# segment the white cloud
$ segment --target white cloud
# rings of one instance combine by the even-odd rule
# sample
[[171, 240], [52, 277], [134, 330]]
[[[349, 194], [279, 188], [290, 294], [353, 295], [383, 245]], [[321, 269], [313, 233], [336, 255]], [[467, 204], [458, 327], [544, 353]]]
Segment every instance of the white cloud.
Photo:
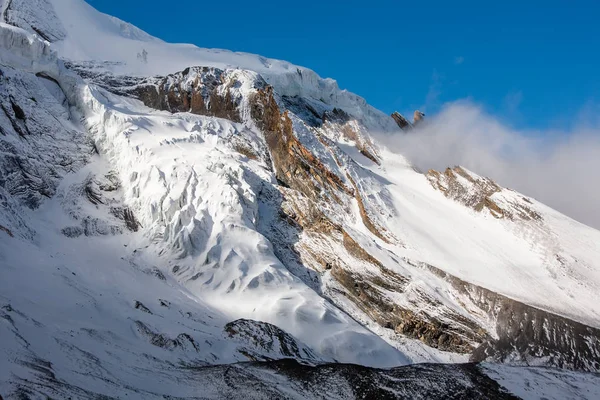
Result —
[[472, 103], [463, 101], [446, 104], [437, 116], [430, 118], [422, 128], [407, 134], [388, 136], [383, 139], [388, 146], [405, 155], [421, 170], [435, 169], [442, 170], [449, 166], [461, 165], [481, 175], [491, 177], [503, 186], [512, 188], [530, 196], [588, 225], [600, 228], [600, 124], [593, 127], [582, 125], [570, 132], [548, 131], [521, 131], [510, 128]]

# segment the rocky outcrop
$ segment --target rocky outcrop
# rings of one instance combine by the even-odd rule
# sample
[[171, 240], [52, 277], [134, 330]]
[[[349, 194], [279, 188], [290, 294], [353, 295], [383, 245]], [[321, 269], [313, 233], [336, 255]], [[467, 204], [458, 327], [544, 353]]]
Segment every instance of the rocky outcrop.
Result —
[[[281, 255], [282, 259], [287, 259], [288, 267], [298, 264], [322, 274], [329, 274], [333, 280], [331, 288], [326, 288], [325, 292], [331, 291], [346, 301], [350, 300], [362, 313], [381, 326], [394, 331], [396, 334], [418, 340], [428, 346], [447, 351], [469, 354], [478, 346], [489, 338], [489, 334], [476, 322], [468, 319], [438, 301], [432, 296], [420, 291], [416, 292], [410, 275], [403, 275], [386, 268], [381, 262], [362, 246], [342, 226], [332, 223], [318, 207], [311, 207], [308, 199], [297, 198], [292, 191], [286, 191], [285, 200], [282, 205], [282, 215], [280, 221], [267, 221], [269, 227], [262, 232], [273, 242], [276, 248], [286, 249], [286, 254]], [[300, 242], [289, 244], [288, 238], [298, 236], [293, 233], [297, 229], [303, 230]], [[295, 273], [311, 284], [312, 275], [302, 275], [301, 267], [296, 267]], [[409, 299], [409, 303], [398, 303], [398, 297]], [[287, 224], [289, 232], [284, 231]], [[290, 260], [290, 254], [295, 255]]]
[[[386, 269], [353, 240], [347, 240], [347, 249], [355, 257], [378, 267], [377, 273], [353, 269], [338, 262], [330, 272], [345, 290], [344, 295], [357, 305], [359, 309], [380, 325], [405, 336], [419, 340], [431, 347], [453, 352], [469, 354], [472, 361], [508, 362], [526, 365], [544, 365], [575, 370], [600, 372], [600, 329], [594, 328], [553, 313], [530, 306], [457, 278], [430, 265], [406, 260], [412, 266], [426, 271], [450, 284], [455, 297], [461, 299], [462, 304], [470, 304], [476, 308], [470, 311], [472, 315], [479, 315], [478, 320], [467, 318], [429, 296], [424, 292], [419, 292], [419, 301], [409, 308], [396, 303], [391, 294], [403, 294], [411, 286], [412, 278], [403, 276]], [[435, 309], [436, 316], [428, 314], [426, 309]], [[490, 321], [493, 327], [492, 331], [487, 331]]]
[[390, 243], [392, 240], [385, 229], [373, 222], [373, 219], [369, 215], [369, 211], [361, 195], [358, 187], [355, 181], [348, 175], [348, 179], [352, 184], [355, 189], [356, 196], [355, 196], [359, 210], [360, 215], [365, 226], [369, 231], [382, 240], [387, 243]]
[[[496, 312], [496, 332], [498, 339], [488, 340], [478, 347], [472, 355], [470, 360], [477, 361], [483, 360], [499, 362], [521, 363], [527, 365], [544, 365], [567, 369], [600, 372], [600, 329], [593, 328], [557, 315], [531, 307], [519, 302], [506, 299], [502, 299]], [[494, 302], [494, 297], [503, 297], [491, 295], [490, 302]]]
[[[447, 365], [424, 364], [394, 368], [386, 370], [373, 369], [355, 365], [328, 364], [312, 367], [298, 364], [297, 362], [283, 360], [273, 364], [272, 368], [278, 373], [293, 381], [301, 381], [303, 390], [301, 398], [329, 399], [380, 399], [384, 400], [401, 399], [433, 399], [437, 398], [454, 399], [486, 398], [491, 399], [518, 399], [485, 374], [482, 368], [475, 364]], [[272, 398], [289, 398], [283, 393]]]
[[[423, 312], [419, 313], [395, 303], [386, 293], [391, 292], [402, 293], [411, 280], [387, 270], [379, 276], [364, 275], [338, 267], [332, 269], [332, 276], [345, 288], [347, 297], [357, 305], [363, 312], [380, 325], [404, 336], [419, 340], [429, 346], [437, 349], [459, 353], [471, 353], [475, 347], [489, 336], [473, 322], [457, 314], [448, 315], [448, 320], [453, 320], [454, 324], [442, 321]], [[425, 299], [433, 305], [443, 307], [443, 305], [435, 303], [433, 299]]]
[[14, 237], [14, 235], [11, 230], [1, 225], [0, 226], [0, 231], [4, 232], [6, 234], [10, 237]]
[[228, 337], [245, 344], [238, 351], [243, 354], [251, 361], [266, 361], [274, 359], [288, 358], [292, 358], [300, 360], [308, 360], [314, 362], [320, 360], [311, 349], [286, 332], [274, 325], [264, 322], [245, 319], [238, 319], [227, 324], [224, 328], [224, 330]]
[[259, 89], [250, 99], [250, 112], [253, 119], [264, 134], [269, 151], [275, 170], [278, 181], [285, 186], [299, 191], [310, 198], [316, 200], [324, 196], [335, 202], [339, 202], [339, 192], [349, 195], [353, 193], [346, 185], [339, 176], [330, 171], [315, 155], [300, 142], [294, 133], [291, 119], [286, 112], [281, 113], [274, 96], [272, 87], [268, 86], [263, 89]]
[[219, 69], [206, 67], [194, 67], [163, 78], [150, 85], [140, 85], [131, 91], [149, 107], [172, 112], [189, 112], [200, 115], [214, 116], [227, 119], [236, 122], [242, 122], [238, 111], [240, 97], [233, 94], [231, 88], [240, 85], [239, 81], [232, 76]]
[[[306, 214], [307, 205], [298, 204], [286, 208], [293, 203], [289, 198], [285, 203], [286, 217], [303, 230], [303, 240], [294, 247], [300, 263], [322, 273], [329, 272], [339, 286], [333, 290], [352, 302], [362, 312], [381, 326], [403, 336], [419, 340], [428, 346], [442, 350], [471, 355], [473, 361], [515, 362], [530, 365], [540, 364], [585, 371], [599, 371], [600, 330], [519, 302], [459, 279], [427, 264], [405, 260], [411, 267], [421, 270], [430, 275], [426, 280], [436, 282], [436, 288], [448, 283], [453, 297], [458, 299], [463, 308], [469, 310], [470, 317], [440, 302], [433, 295], [414, 287], [414, 277], [390, 271], [341, 227], [333, 224], [317, 209]], [[280, 237], [269, 236], [273, 243], [279, 245]], [[404, 301], [398, 302], [398, 297], [409, 299], [410, 308]], [[340, 246], [348, 256], [340, 257]]]
[[394, 120], [400, 129], [404, 131], [409, 131], [423, 122], [425, 115], [424, 113], [418, 110], [415, 110], [413, 116], [413, 123], [409, 122], [403, 115], [396, 111], [391, 114], [391, 116]]
[[442, 173], [431, 169], [427, 174], [427, 178], [434, 188], [442, 192], [445, 196], [479, 212], [486, 211], [496, 218], [500, 219], [505, 218], [511, 220], [541, 220], [542, 216], [531, 207], [531, 201], [524, 197], [516, 197], [490, 179], [481, 177], [457, 165], [453, 168], [448, 168]]
[[396, 111], [391, 114], [391, 116], [394, 120], [400, 129], [407, 131], [411, 129], [412, 125], [403, 115]]
[[414, 111], [413, 120], [413, 126], [416, 126], [424, 120], [425, 114], [422, 112], [418, 110], [416, 110]]
[[152, 345], [171, 351], [178, 350], [188, 352], [198, 352], [199, 348], [192, 336], [186, 333], [182, 333], [173, 338], [161, 333], [155, 331], [142, 321], [137, 320], [134, 324], [135, 326], [135, 330], [139, 335], [147, 340]]
[[379, 165], [380, 161], [378, 157], [378, 153], [374, 145], [369, 137], [358, 122], [343, 110], [335, 108], [331, 111], [325, 111], [322, 118], [323, 122], [323, 130], [331, 132], [335, 132], [345, 140], [347, 141], [354, 142], [359, 152], [368, 159]]
[[[120, 389], [119, 394], [131, 398], [163, 399], [166, 393], [182, 400], [197, 399], [197, 392], [208, 398], [223, 398], [235, 400], [260, 399], [312, 399], [319, 400], [342, 399], [379, 399], [383, 400], [434, 399], [465, 400], [480, 399], [519, 400], [505, 387], [528, 387], [527, 392], [538, 398], [577, 398], [594, 399], [600, 380], [596, 375], [574, 376], [566, 372], [535, 368], [524, 368], [510, 367], [491, 369], [487, 366], [474, 363], [456, 364], [419, 364], [386, 369], [371, 368], [350, 364], [340, 364], [306, 365], [290, 359], [273, 361], [204, 366], [200, 364], [164, 365], [172, 385], [166, 384], [160, 390], [137, 384], [130, 384]], [[30, 381], [14, 377], [6, 398], [77, 398], [84, 399], [113, 398], [112, 393], [107, 387], [115, 386], [114, 381], [107, 378], [101, 379], [98, 391], [93, 391], [80, 382], [55, 372], [53, 363], [37, 358], [23, 363], [23, 367], [36, 371], [37, 378]]]
[[471, 354], [471, 360], [519, 363], [527, 365], [549, 365], [555, 367], [596, 372], [600, 372], [600, 329], [588, 326], [556, 314], [533, 307], [464, 281], [427, 264], [420, 263], [415, 265], [427, 270], [449, 282], [458, 293], [471, 301], [495, 323], [494, 338], [490, 336]]
[[266, 82], [255, 73], [250, 78], [240, 75], [241, 71], [231, 70], [224, 70], [212, 67], [191, 67], [179, 72], [162, 77], [140, 77], [116, 76], [106, 72], [98, 71], [95, 64], [77, 63], [66, 62], [66, 66], [88, 80], [115, 94], [137, 98], [148, 107], [173, 113], [184, 112], [227, 119], [234, 122], [242, 122], [241, 107], [242, 96], [239, 89], [242, 84], [241, 79], [251, 80], [257, 89], [267, 87]]

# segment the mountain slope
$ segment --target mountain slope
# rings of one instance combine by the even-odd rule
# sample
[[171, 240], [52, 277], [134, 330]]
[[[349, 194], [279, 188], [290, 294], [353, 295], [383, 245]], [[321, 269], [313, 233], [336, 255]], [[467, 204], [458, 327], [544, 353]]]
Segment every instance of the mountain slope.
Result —
[[[179, 393], [167, 382], [189, 380], [189, 372], [208, 365], [292, 358], [311, 365], [340, 362], [387, 368], [417, 362], [497, 361], [589, 371], [600, 371], [599, 286], [600, 233], [460, 167], [424, 175], [414, 170], [408, 160], [379, 146], [373, 133], [399, 134], [393, 120], [309, 70], [258, 56], [167, 44], [78, 0], [6, 0], [1, 4], [0, 43], [1, 136], [0, 183], [0, 277], [4, 358], [0, 383], [12, 393], [71, 393], [81, 397], [112, 396], [124, 387], [140, 397], [166, 395], [192, 396], [198, 385]], [[492, 366], [465, 377], [465, 385], [505, 396], [494, 380], [521, 385], [512, 370]], [[262, 374], [243, 364], [233, 369], [248, 374], [248, 382], [271, 382]], [[590, 376], [555, 372], [560, 386], [571, 379], [590, 382]], [[354, 374], [332, 364], [332, 373], [343, 381]], [[464, 367], [432, 368], [447, 377]], [[409, 392], [393, 389], [389, 397], [410, 397]], [[371, 381], [376, 383], [383, 372], [372, 369]], [[440, 388], [411, 389], [424, 395]], [[264, 367], [283, 377], [282, 367]], [[320, 367], [307, 366], [305, 373], [316, 374]], [[551, 378], [530, 370], [541, 382]], [[284, 378], [293, 382], [304, 379], [297, 375]]]

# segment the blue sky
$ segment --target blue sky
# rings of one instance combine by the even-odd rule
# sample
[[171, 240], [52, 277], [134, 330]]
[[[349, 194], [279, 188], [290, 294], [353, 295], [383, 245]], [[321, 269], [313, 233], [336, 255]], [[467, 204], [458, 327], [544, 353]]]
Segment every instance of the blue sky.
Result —
[[400, 2], [383, 0], [361, 1], [227, 1], [179, 0], [171, 3], [149, 0], [86, 0], [98, 9], [132, 23], [153, 35], [168, 41], [193, 43], [199, 46], [243, 51], [286, 60], [313, 69], [322, 76], [335, 78], [340, 86], [365, 97], [369, 103], [388, 113], [397, 110], [408, 114], [418, 107], [430, 114], [437, 112], [444, 103], [460, 99], [469, 98], [506, 123], [521, 129], [569, 129], [578, 114], [587, 117], [600, 115], [600, 1], [505, 1], [501, 2], [459, 1]]

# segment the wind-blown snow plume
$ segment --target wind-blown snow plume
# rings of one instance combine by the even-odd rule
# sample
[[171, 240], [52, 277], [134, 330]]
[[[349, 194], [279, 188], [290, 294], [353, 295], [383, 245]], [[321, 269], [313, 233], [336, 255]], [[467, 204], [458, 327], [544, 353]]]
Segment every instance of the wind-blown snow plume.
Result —
[[407, 156], [415, 166], [424, 171], [432, 168], [442, 170], [449, 166], [461, 165], [494, 179], [500, 184], [530, 195], [580, 221], [596, 228], [600, 227], [600, 187], [596, 184], [600, 176], [600, 130], [598, 126], [582, 125], [568, 132], [554, 131], [527, 131], [514, 129], [506, 125], [471, 102], [459, 101], [446, 105], [439, 114], [430, 120], [417, 131], [407, 135], [381, 135], [383, 140], [390, 148]]

